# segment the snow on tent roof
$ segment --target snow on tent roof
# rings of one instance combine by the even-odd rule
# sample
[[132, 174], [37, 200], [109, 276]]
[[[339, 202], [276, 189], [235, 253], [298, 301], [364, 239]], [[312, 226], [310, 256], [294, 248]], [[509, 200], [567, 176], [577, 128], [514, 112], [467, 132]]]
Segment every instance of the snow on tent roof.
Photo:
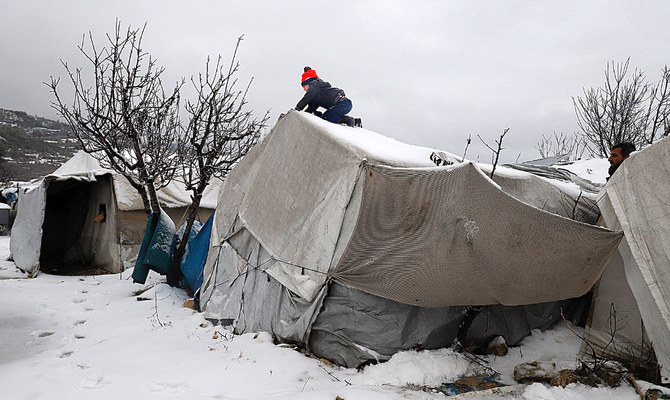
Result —
[[[436, 168], [436, 164], [430, 159], [431, 153], [436, 153], [450, 165], [462, 162], [463, 158], [452, 153], [437, 149], [407, 144], [394, 139], [366, 129], [357, 129], [353, 130], [343, 125], [334, 124], [307, 113], [301, 113], [300, 116], [319, 128], [322, 134], [327, 135], [348, 148], [361, 159], [365, 159], [373, 163], [397, 167]], [[607, 164], [607, 160], [595, 160], [586, 162], [577, 161], [568, 166], [560, 166], [577, 175], [595, 183], [605, 183], [605, 177], [602, 166], [603, 162]], [[502, 165], [498, 165], [496, 169], [496, 176], [500, 178], [515, 179], [528, 179], [537, 177], [531, 173], [519, 170]], [[546, 182], [557, 187], [562, 191], [568, 192], [570, 196], [586, 196], [595, 200], [595, 196], [588, 193], [580, 193], [582, 190], [578, 184], [551, 179], [545, 179]], [[483, 172], [490, 174], [493, 165], [484, 163], [475, 163]]]
[[49, 175], [50, 177], [59, 178], [78, 176], [87, 177], [91, 180], [94, 180], [94, 175], [100, 175], [110, 173], [112, 173], [112, 171], [101, 167], [100, 163], [93, 157], [89, 154], [80, 150], [71, 158], [62, 165], [55, 171]]
[[[320, 129], [320, 132], [331, 137], [347, 147], [361, 159], [366, 158], [380, 164], [399, 167], [436, 167], [435, 163], [430, 160], [430, 154], [438, 150], [425, 147], [410, 145], [365, 129], [357, 129], [353, 130], [345, 126], [334, 124], [309, 114], [303, 113], [299, 115]], [[457, 162], [461, 159], [450, 153], [440, 152], [445, 155], [448, 161]]]
[[[93, 156], [83, 151], [78, 151], [74, 156], [46, 178], [55, 180], [76, 179], [94, 181], [96, 176], [107, 174], [114, 176], [114, 182], [116, 198], [120, 209], [124, 211], [143, 210], [142, 200], [137, 192], [123, 176], [109, 169], [103, 168]], [[184, 185], [174, 179], [170, 184], [158, 191], [159, 202], [164, 206], [170, 208], [187, 207], [191, 202], [190, 192], [186, 190]], [[215, 209], [217, 198], [221, 183], [220, 179], [213, 179], [203, 195], [200, 207]]]

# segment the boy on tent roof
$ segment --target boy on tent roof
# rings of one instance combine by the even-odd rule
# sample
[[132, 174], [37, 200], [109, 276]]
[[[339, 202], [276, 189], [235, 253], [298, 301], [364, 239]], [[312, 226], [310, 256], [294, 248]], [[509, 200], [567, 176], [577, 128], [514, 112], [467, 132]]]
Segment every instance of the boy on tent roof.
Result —
[[[350, 99], [346, 98], [343, 90], [332, 86], [328, 83], [318, 78], [316, 71], [306, 66], [301, 78], [301, 84], [306, 93], [298, 103], [296, 108], [299, 112], [307, 106], [306, 111], [334, 123], [343, 123], [349, 126], [363, 127], [360, 118], [353, 118], [346, 115], [352, 108], [352, 103]], [[323, 113], [317, 111], [320, 106], [327, 110]]]

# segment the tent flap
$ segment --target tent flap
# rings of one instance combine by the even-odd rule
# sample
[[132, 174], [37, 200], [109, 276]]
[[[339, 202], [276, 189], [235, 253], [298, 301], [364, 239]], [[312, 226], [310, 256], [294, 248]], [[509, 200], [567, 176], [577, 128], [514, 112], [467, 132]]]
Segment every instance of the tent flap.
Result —
[[529, 206], [504, 193], [473, 164], [468, 163], [454, 168], [431, 171], [368, 165], [359, 220], [347, 248], [333, 274], [333, 278], [340, 282], [379, 296], [408, 304], [429, 307], [496, 304], [517, 305], [559, 300], [580, 296], [587, 292], [597, 280], [622, 237], [621, 233], [573, 221]]
[[13, 225], [10, 240], [10, 249], [11, 255], [17, 267], [24, 271], [31, 273], [35, 273], [39, 271], [39, 265], [42, 236], [42, 225], [44, 221], [46, 202], [46, 191], [47, 183], [43, 180], [39, 186], [24, 191], [19, 194], [19, 198], [17, 215]]

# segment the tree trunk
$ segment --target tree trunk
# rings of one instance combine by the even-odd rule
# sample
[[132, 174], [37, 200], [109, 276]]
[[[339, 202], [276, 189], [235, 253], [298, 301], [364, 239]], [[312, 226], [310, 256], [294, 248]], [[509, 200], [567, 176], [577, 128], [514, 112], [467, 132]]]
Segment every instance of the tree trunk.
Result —
[[146, 190], [144, 189], [145, 190], [137, 191], [140, 193], [143, 204], [144, 210], [147, 215], [150, 214], [151, 214], [151, 208], [149, 200], [147, 196]]
[[138, 193], [141, 197], [143, 204], [144, 209], [146, 214], [151, 214], [151, 206], [147, 194], [147, 190], [146, 186], [144, 186], [136, 182], [130, 175], [122, 174], [130, 184]]
[[180, 266], [186, 247], [191, 230], [196, 216], [198, 212], [200, 202], [203, 194], [199, 193], [194, 196], [193, 202], [189, 205], [186, 222], [186, 226], [182, 237], [178, 247], [174, 251], [171, 261], [167, 277], [167, 283], [171, 286], [177, 286], [182, 276]]
[[146, 190], [148, 195], [152, 213], [155, 214], [160, 214], [160, 205], [157, 198], [157, 193], [155, 188], [153, 179], [148, 179], [146, 185]]

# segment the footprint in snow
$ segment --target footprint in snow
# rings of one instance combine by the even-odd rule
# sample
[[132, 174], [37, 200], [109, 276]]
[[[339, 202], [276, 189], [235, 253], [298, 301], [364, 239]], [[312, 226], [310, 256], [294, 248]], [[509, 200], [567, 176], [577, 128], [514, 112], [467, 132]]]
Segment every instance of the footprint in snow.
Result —
[[66, 358], [71, 356], [74, 352], [75, 351], [64, 351], [57, 357], [60, 358]]
[[174, 383], [158, 382], [154, 381], [154, 382], [149, 383], [148, 388], [150, 391], [157, 392], [164, 392], [172, 394], [179, 394], [184, 392], [186, 388], [186, 385], [179, 383]]
[[86, 389], [97, 389], [107, 385], [111, 382], [110, 381], [101, 376], [90, 376], [90, 377], [83, 378], [81, 382], [81, 386]]

